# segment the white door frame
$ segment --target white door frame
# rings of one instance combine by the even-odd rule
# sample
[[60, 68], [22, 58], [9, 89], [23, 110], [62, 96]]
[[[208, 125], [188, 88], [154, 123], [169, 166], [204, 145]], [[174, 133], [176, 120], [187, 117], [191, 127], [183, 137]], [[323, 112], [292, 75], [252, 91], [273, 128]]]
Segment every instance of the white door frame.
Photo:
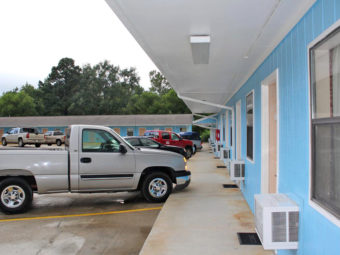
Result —
[[269, 128], [268, 130], [269, 124], [269, 102], [268, 98], [269, 94], [269, 87], [267, 87], [273, 83], [276, 83], [276, 88], [277, 92], [276, 97], [277, 109], [277, 151], [276, 149], [277, 155], [277, 174], [276, 193], [278, 193], [279, 187], [279, 127], [279, 70], [277, 69], [272, 73], [265, 79], [261, 83], [261, 193], [269, 193], [269, 166], [268, 168], [269, 160]]

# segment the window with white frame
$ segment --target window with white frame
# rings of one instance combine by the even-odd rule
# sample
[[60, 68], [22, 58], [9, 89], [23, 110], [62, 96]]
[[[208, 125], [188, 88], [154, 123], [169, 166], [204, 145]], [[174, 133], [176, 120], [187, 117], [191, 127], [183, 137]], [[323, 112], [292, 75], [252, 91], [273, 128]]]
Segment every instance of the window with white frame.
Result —
[[253, 142], [253, 138], [254, 128], [253, 130], [254, 122], [253, 106], [254, 98], [254, 93], [252, 92], [246, 96], [246, 110], [247, 130], [247, 158], [251, 160], [253, 160], [254, 153], [253, 152], [254, 147]]
[[311, 102], [312, 114], [311, 118], [312, 134], [312, 165], [311, 200], [313, 201], [335, 216], [340, 219], [340, 28], [338, 28], [310, 49], [310, 60]]

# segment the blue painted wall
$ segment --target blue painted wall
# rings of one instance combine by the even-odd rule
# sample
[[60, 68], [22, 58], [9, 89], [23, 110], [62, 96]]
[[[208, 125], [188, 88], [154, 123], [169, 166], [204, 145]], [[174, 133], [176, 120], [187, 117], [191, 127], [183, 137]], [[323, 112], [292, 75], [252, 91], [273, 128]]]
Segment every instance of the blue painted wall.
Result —
[[[340, 18], [340, 0], [318, 0], [314, 5], [276, 48], [266, 59], [226, 105], [235, 107], [236, 101], [241, 100], [242, 156], [246, 163], [246, 176], [242, 191], [252, 211], [254, 211], [254, 194], [261, 193], [261, 82], [278, 68], [279, 72], [279, 162], [279, 193], [286, 193], [299, 204], [300, 210], [299, 247], [298, 251], [279, 251], [279, 254], [330, 255], [340, 255], [340, 228], [332, 223], [318, 212], [309, 206], [309, 180], [310, 176], [309, 153], [310, 139], [309, 135], [308, 70], [307, 45], [325, 30]], [[246, 133], [245, 96], [254, 89], [255, 98], [254, 105], [255, 121], [254, 125], [255, 145], [254, 164], [246, 159]]]

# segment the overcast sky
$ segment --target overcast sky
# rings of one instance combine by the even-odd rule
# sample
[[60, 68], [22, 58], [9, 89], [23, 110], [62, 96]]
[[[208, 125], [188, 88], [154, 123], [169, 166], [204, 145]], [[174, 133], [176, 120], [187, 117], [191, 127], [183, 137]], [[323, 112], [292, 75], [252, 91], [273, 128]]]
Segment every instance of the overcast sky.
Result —
[[156, 67], [115, 15], [104, 0], [0, 0], [0, 95], [4, 92], [23, 85], [27, 82], [37, 87], [38, 80], [44, 80], [50, 72], [52, 66], [56, 66], [61, 58], [66, 57], [74, 58], [77, 65], [82, 66], [87, 63], [94, 65], [106, 59], [113, 64], [122, 67], [136, 67], [141, 80], [141, 85], [145, 88], [149, 87], [148, 73]]

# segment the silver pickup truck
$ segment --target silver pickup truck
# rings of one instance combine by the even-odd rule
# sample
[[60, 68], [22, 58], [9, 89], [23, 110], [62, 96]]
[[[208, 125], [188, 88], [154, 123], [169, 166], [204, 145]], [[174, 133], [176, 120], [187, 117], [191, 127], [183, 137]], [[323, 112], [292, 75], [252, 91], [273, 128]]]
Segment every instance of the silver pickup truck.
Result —
[[13, 128], [2, 136], [1, 139], [2, 145], [5, 146], [10, 143], [18, 144], [19, 147], [24, 147], [26, 143], [27, 144], [34, 144], [36, 148], [37, 147], [41, 147], [39, 146], [44, 143], [44, 135], [40, 133], [38, 129], [36, 128], [29, 128], [23, 127], [25, 128]]
[[179, 154], [165, 151], [146, 149], [137, 149], [132, 146], [111, 129], [103, 126], [77, 125], [70, 126], [66, 135], [65, 149], [31, 149], [9, 148], [0, 150], [0, 209], [6, 213], [17, 213], [27, 211], [31, 205], [34, 191], [40, 194], [63, 192], [111, 192], [140, 190], [145, 199], [151, 202], [162, 202], [166, 200], [172, 191], [174, 183], [180, 189], [189, 185], [191, 174], [187, 169], [186, 159]]

